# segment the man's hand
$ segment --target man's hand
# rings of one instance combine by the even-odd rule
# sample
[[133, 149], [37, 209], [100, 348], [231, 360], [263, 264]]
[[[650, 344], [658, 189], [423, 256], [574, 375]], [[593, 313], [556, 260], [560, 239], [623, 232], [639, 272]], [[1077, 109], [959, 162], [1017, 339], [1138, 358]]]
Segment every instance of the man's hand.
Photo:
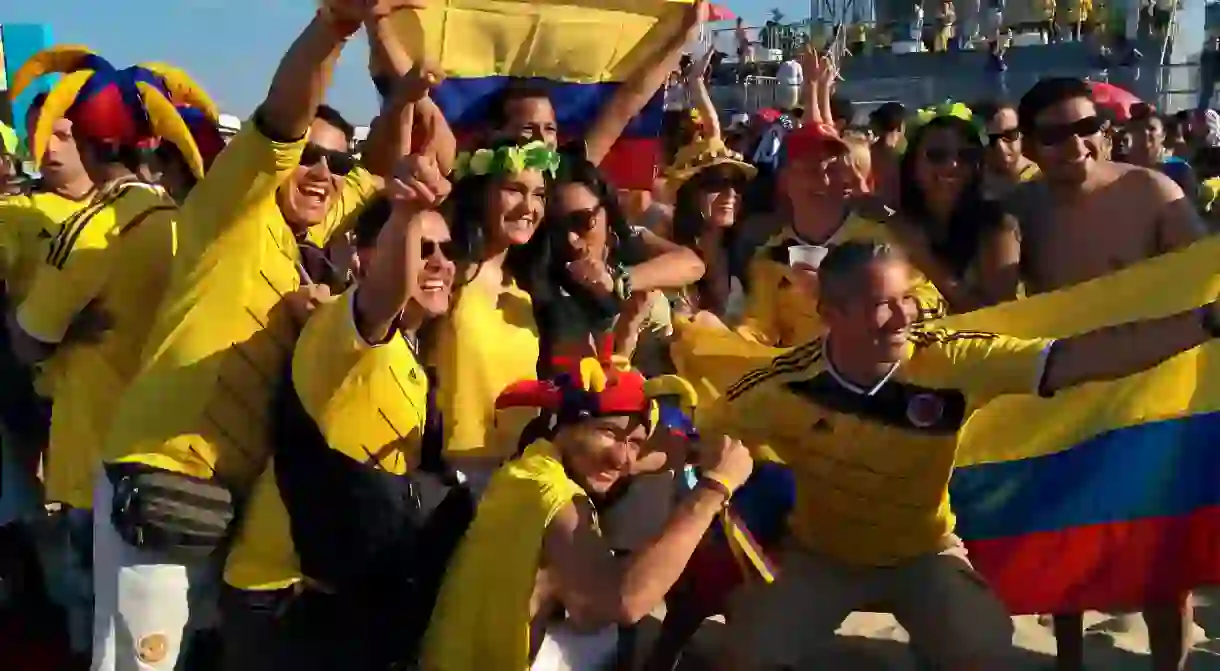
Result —
[[327, 285], [310, 284], [303, 285], [294, 292], [284, 295], [282, 299], [291, 316], [299, 326], [303, 326], [316, 308], [321, 305], [335, 299]]
[[819, 293], [819, 284], [817, 272], [815, 268], [807, 264], [798, 262], [791, 265], [793, 272], [793, 278], [797, 286], [811, 299], [817, 300]]
[[387, 194], [395, 206], [408, 205], [422, 210], [433, 209], [442, 203], [452, 190], [452, 185], [442, 174], [434, 156], [412, 154], [401, 159], [393, 171], [393, 177], [387, 185]]
[[408, 104], [418, 102], [428, 95], [431, 89], [440, 84], [444, 79], [444, 72], [431, 64], [415, 64], [410, 71], [401, 78], [395, 85], [394, 91], [395, 101], [401, 104]]
[[732, 492], [736, 492], [748, 479], [753, 469], [753, 458], [742, 442], [727, 436], [721, 436], [718, 441], [701, 441], [699, 447], [699, 466], [706, 475], [726, 485]]
[[684, 16], [683, 21], [683, 25], [687, 33], [688, 41], [696, 39], [698, 36], [699, 29], [708, 19], [710, 11], [710, 5], [709, 0], [694, 0]]

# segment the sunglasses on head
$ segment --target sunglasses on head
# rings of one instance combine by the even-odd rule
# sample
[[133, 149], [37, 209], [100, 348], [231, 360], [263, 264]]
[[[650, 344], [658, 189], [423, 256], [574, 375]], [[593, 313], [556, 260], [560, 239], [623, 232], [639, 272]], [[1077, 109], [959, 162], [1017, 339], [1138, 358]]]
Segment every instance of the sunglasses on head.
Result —
[[307, 143], [301, 155], [299, 164], [310, 169], [324, 159], [329, 170], [333, 174], [342, 176], [346, 175], [356, 167], [356, 159], [351, 153], [323, 148], [313, 143]]
[[1016, 128], [1012, 128], [998, 133], [989, 133], [987, 136], [989, 146], [996, 146], [1001, 140], [1009, 143], [1017, 141], [1021, 136], [1020, 130]]
[[447, 240], [439, 241], [427, 239], [421, 239], [420, 256], [422, 260], [430, 260], [439, 252], [440, 256], [445, 260], [451, 260], [456, 259], [458, 250], [456, 244], [451, 240]]
[[930, 164], [939, 166], [946, 165], [955, 161], [962, 163], [975, 163], [979, 158], [979, 150], [974, 147], [960, 147], [955, 150], [943, 147], [926, 147], [923, 152], [926, 159]]
[[1035, 137], [1040, 144], [1050, 146], [1060, 144], [1073, 137], [1086, 137], [1097, 134], [1107, 127], [1107, 122], [1099, 116], [1087, 116], [1070, 123], [1040, 126], [1035, 129]]

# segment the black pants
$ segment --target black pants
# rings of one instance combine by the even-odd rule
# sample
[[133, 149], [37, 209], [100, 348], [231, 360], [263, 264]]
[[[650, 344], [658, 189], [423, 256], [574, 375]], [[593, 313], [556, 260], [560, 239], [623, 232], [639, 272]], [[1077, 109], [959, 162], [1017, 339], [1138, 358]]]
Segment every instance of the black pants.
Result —
[[344, 617], [334, 597], [323, 593], [295, 587], [271, 591], [246, 591], [226, 586], [221, 595], [223, 671], [265, 671], [282, 669], [296, 671], [367, 671], [387, 669], [389, 665], [375, 660], [368, 646], [362, 644], [360, 632], [353, 629], [350, 618]]

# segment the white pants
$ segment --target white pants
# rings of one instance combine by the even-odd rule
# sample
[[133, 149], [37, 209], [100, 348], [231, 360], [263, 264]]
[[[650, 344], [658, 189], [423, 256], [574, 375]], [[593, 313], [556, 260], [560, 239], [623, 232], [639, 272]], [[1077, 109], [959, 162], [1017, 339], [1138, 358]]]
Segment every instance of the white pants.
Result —
[[549, 627], [534, 663], [531, 666], [531, 671], [582, 671], [605, 668], [614, 660], [617, 652], [618, 629], [615, 625], [592, 633], [577, 633], [561, 624]]
[[177, 667], [190, 631], [214, 626], [216, 614], [216, 598], [221, 567], [218, 561], [203, 561], [190, 566], [173, 562], [160, 554], [137, 549], [123, 541], [111, 522], [113, 486], [104, 472], [99, 476], [94, 493], [94, 582], [95, 594], [92, 671], [168, 671]]

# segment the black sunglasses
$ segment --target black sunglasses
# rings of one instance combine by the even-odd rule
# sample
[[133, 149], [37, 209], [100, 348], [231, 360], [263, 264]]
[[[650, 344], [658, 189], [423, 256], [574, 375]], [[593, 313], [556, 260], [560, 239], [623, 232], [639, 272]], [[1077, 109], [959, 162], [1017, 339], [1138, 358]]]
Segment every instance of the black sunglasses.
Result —
[[940, 166], [946, 165], [955, 161], [963, 163], [974, 163], [978, 161], [980, 157], [980, 153], [978, 149], [974, 147], [960, 147], [955, 151], [951, 149], [943, 147], [926, 147], [923, 151], [924, 156], [929, 163], [933, 165]]
[[713, 173], [701, 174], [696, 179], [696, 185], [699, 190], [706, 191], [722, 191], [730, 188], [736, 190], [740, 191], [746, 181], [739, 175], [735, 173], [731, 173], [711, 172]]
[[423, 239], [421, 242], [420, 254], [421, 260], [430, 260], [439, 252], [440, 256], [445, 260], [453, 260], [457, 258], [458, 249], [456, 243], [451, 240], [436, 241], [436, 240]]
[[325, 149], [313, 143], [307, 143], [301, 155], [299, 164], [310, 169], [324, 159], [329, 170], [333, 174], [341, 176], [347, 175], [356, 167], [357, 159], [349, 152]]
[[1020, 130], [1016, 128], [1012, 128], [998, 133], [989, 133], [987, 136], [989, 146], [994, 147], [1002, 140], [1009, 143], [1017, 141], [1021, 136]]
[[583, 235], [593, 229], [596, 223], [597, 215], [601, 212], [602, 208], [600, 206], [595, 208], [575, 210], [564, 214], [560, 219], [562, 230], [569, 232]]
[[1087, 116], [1070, 123], [1042, 126], [1036, 127], [1034, 133], [1037, 140], [1042, 145], [1051, 146], [1061, 144], [1073, 137], [1086, 137], [1097, 134], [1106, 128], [1107, 121], [1097, 116]]

